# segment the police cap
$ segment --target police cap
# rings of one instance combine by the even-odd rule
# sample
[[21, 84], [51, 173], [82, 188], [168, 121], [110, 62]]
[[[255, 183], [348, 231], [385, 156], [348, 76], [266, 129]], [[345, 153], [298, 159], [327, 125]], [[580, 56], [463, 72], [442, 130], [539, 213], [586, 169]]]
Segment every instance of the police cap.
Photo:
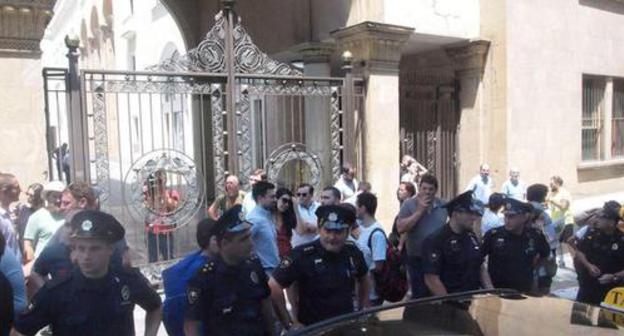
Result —
[[118, 220], [110, 214], [95, 210], [85, 210], [77, 213], [71, 218], [70, 225], [73, 231], [72, 238], [91, 239], [97, 239], [112, 243], [121, 240], [125, 234], [125, 230]]
[[349, 228], [351, 223], [355, 221], [355, 214], [351, 211], [343, 206], [337, 205], [329, 205], [325, 206], [321, 206], [317, 209], [315, 213], [318, 219], [318, 226], [327, 230], [343, 230]]
[[217, 221], [216, 225], [214, 229], [214, 234], [220, 237], [226, 234], [234, 234], [242, 232], [250, 228], [251, 227], [251, 223], [245, 219], [245, 216], [241, 204], [237, 204], [232, 207], [223, 213], [221, 217]]
[[530, 213], [534, 211], [534, 207], [529, 203], [523, 202], [513, 198], [506, 198], [505, 200], [503, 213], [504, 212], [505, 214], [516, 215], [514, 214]]
[[479, 200], [473, 197], [473, 193], [471, 189], [457, 196], [443, 206], [448, 210], [449, 213], [456, 212], [469, 212], [477, 214], [480, 216], [482, 216], [484, 212], [484, 207], [483, 203]]
[[621, 218], [620, 212], [621, 208], [621, 205], [617, 202], [612, 200], [607, 202], [603, 205], [603, 208], [598, 212], [599, 216], [605, 218], [617, 221]]

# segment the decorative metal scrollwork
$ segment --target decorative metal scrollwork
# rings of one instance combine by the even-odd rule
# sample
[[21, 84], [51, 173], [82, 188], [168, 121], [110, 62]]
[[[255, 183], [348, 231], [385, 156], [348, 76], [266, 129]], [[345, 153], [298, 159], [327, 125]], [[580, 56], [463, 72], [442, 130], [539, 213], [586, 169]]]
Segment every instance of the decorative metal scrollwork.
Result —
[[[192, 49], [184, 56], [175, 55], [159, 64], [147, 68], [147, 70], [177, 72], [198, 72], [221, 73], [226, 72], [225, 38], [227, 23], [222, 10], [215, 17], [215, 24], [196, 48]], [[246, 30], [241, 24], [241, 18], [235, 21], [233, 33], [234, 47], [234, 66], [235, 72], [245, 74], [267, 74], [293, 76], [303, 76], [302, 72], [284, 63], [272, 59], [255, 45]]]
[[274, 150], [271, 154], [265, 168], [270, 181], [276, 181], [280, 172], [287, 163], [294, 161], [302, 161], [310, 168], [310, 180], [305, 182], [310, 183], [316, 190], [320, 190], [321, 186], [322, 170], [322, 164], [318, 156], [318, 155], [307, 152], [305, 145], [300, 143], [289, 143], [281, 146]]
[[224, 194], [225, 190], [224, 186], [226, 170], [225, 165], [225, 148], [223, 112], [223, 85], [219, 84], [211, 84], [211, 106], [212, 128], [213, 139], [214, 173], [216, 195]]
[[202, 206], [204, 197], [203, 178], [196, 168], [194, 161], [183, 153], [168, 149], [164, 149], [147, 153], [134, 162], [128, 171], [124, 180], [124, 203], [135, 221], [143, 223], [152, 223], [157, 222], [161, 225], [166, 225], [174, 230], [186, 225]]
[[106, 103], [103, 85], [97, 85], [91, 81], [91, 85], [95, 86], [92, 93], [93, 117], [94, 144], [95, 158], [96, 183], [101, 191], [100, 198], [100, 202], [105, 203], [105, 202], [110, 194], [108, 183], [110, 172], [110, 167], [108, 153], [108, 143], [107, 122]]

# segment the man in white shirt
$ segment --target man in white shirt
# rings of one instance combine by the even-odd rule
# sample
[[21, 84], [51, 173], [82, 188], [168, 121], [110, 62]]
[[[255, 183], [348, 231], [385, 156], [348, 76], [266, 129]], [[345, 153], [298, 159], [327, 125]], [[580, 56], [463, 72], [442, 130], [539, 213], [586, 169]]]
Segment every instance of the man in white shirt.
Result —
[[314, 195], [314, 190], [313, 186], [307, 183], [304, 183], [299, 186], [296, 193], [297, 201], [294, 205], [294, 209], [297, 216], [297, 225], [293, 233], [291, 240], [291, 244], [293, 248], [311, 241], [317, 236], [317, 217], [315, 213], [320, 204], [313, 199]]
[[501, 191], [505, 196], [509, 198], [513, 198], [522, 201], [526, 200], [526, 187], [525, 183], [520, 180], [519, 177], [520, 173], [518, 169], [514, 167], [510, 170], [509, 174], [509, 178], [502, 186]]
[[353, 196], [357, 192], [359, 184], [355, 177], [356, 171], [355, 167], [349, 164], [345, 164], [342, 168], [342, 172], [341, 176], [338, 180], [333, 186], [341, 192], [341, 200], [345, 200]]
[[494, 187], [493, 181], [490, 175], [490, 168], [488, 164], [482, 164], [480, 167], [480, 173], [473, 178], [465, 189], [466, 191], [471, 190], [473, 191], [473, 196], [479, 200], [484, 204], [487, 204], [490, 196]]
[[360, 232], [357, 241], [357, 245], [367, 247], [363, 252], [365, 260], [369, 269], [368, 275], [370, 282], [370, 287], [369, 296], [372, 306], [377, 306], [383, 304], [383, 300], [376, 295], [374, 278], [372, 273], [381, 271], [386, 258], [387, 241], [385, 233], [380, 223], [374, 218], [377, 206], [377, 200], [376, 196], [368, 192], [362, 192], [357, 196], [356, 205], [356, 210], [357, 217], [360, 221]]

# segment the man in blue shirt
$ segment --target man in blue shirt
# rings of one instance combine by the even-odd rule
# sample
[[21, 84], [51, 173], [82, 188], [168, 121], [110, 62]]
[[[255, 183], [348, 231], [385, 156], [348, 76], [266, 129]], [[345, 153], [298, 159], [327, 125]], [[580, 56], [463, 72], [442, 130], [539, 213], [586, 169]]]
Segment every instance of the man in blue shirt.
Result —
[[526, 196], [526, 185], [519, 179], [520, 173], [518, 169], [514, 167], [510, 170], [509, 175], [509, 179], [503, 183], [501, 191], [505, 196], [509, 198], [513, 198], [521, 201], [525, 200]]
[[253, 224], [251, 228], [251, 236], [254, 247], [254, 252], [259, 258], [266, 273], [270, 275], [280, 262], [277, 244], [277, 234], [272, 212], [276, 207], [275, 186], [270, 182], [259, 181], [252, 188], [252, 196], [257, 204], [247, 216], [247, 220]]

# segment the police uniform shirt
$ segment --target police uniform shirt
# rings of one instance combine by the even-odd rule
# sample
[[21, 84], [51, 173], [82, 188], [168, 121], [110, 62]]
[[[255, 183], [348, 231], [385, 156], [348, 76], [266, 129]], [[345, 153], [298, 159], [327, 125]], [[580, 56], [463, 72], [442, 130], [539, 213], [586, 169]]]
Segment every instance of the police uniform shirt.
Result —
[[289, 256], [285, 257], [278, 268], [273, 272], [273, 277], [284, 289], [297, 281], [298, 285], [299, 295], [298, 319], [302, 324], [307, 325], [343, 314], [353, 312], [353, 296], [356, 280], [366, 275], [368, 270], [362, 253], [352, 242], [347, 241], [339, 253], [331, 253], [323, 248], [319, 239], [312, 242], [294, 248]]
[[89, 279], [83, 276], [79, 269], [75, 268], [69, 276], [52, 280], [37, 292], [26, 312], [18, 316], [14, 328], [19, 332], [26, 335], [35, 335], [37, 331], [50, 324], [54, 335], [82, 335], [86, 336], [103, 335], [113, 335], [117, 336], [134, 335], [134, 326], [133, 311], [136, 303], [148, 312], [158, 308], [161, 303], [160, 297], [150, 286], [146, 278], [136, 269], [127, 270], [122, 272], [110, 272], [104, 277], [100, 279]]
[[268, 286], [268, 279], [258, 258], [253, 257], [236, 266], [227, 265], [219, 255], [209, 260], [188, 283], [187, 291], [188, 309], [186, 313], [186, 319], [203, 322], [206, 330], [212, 335], [266, 335], [261, 302], [270, 296], [270, 290]]
[[[596, 266], [601, 270], [602, 274], [612, 274], [624, 270], [624, 234], [620, 231], [616, 229], [612, 236], [608, 235], [596, 229], [589, 229], [585, 235], [578, 243], [578, 249], [584, 253], [588, 262]], [[600, 303], [609, 290], [616, 287], [616, 283], [601, 285], [598, 280], [590, 275], [585, 267], [581, 267], [577, 270], [579, 278], [579, 292], [594, 298], [585, 301], [596, 303]]]
[[425, 274], [434, 274], [439, 276], [448, 293], [462, 292], [479, 289], [481, 286], [480, 270], [483, 262], [483, 258], [476, 235], [470, 231], [459, 234], [453, 232], [448, 224], [447, 224], [429, 236], [425, 241], [423, 247], [423, 270]]
[[527, 292], [531, 291], [533, 280], [533, 272], [536, 259], [540, 258], [548, 257], [550, 251], [548, 243], [543, 233], [535, 228], [527, 228], [519, 235], [514, 234], [504, 228], [496, 228], [487, 232], [483, 239], [482, 251], [484, 255], [488, 255], [488, 270], [495, 288], [508, 288], [517, 290], [523, 292]]

